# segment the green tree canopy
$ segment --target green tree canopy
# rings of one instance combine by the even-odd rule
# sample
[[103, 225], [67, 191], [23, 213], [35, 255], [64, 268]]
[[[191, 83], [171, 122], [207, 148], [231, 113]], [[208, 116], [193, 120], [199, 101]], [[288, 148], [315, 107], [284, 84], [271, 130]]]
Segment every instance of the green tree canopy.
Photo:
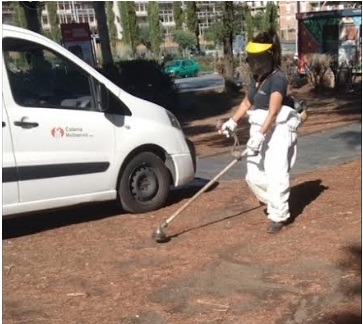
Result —
[[159, 9], [158, 2], [154, 1], [150, 1], [148, 7], [148, 15], [149, 25], [150, 37], [151, 49], [154, 54], [158, 57], [159, 57], [160, 53], [160, 46], [163, 40], [162, 34], [161, 31], [161, 25], [159, 19]]
[[184, 20], [184, 14], [182, 8], [182, 3], [179, 1], [173, 1], [173, 12], [175, 23], [175, 29], [182, 29], [182, 25]]
[[217, 44], [223, 41], [223, 25], [222, 21], [219, 20], [215, 22], [205, 31], [204, 36], [204, 38], [205, 40], [215, 42], [213, 43]]
[[106, 1], [106, 9], [107, 23], [110, 37], [111, 41], [117, 39], [117, 29], [115, 23], [114, 24], [115, 19], [115, 15], [113, 9], [113, 2], [111, 1]]
[[259, 12], [252, 18], [253, 20], [253, 34], [257, 31], [264, 31], [264, 21], [265, 17], [264, 13], [260, 12]]
[[265, 12], [263, 16], [262, 23], [262, 30], [264, 31], [268, 31], [272, 30], [275, 31], [277, 30], [278, 20], [278, 9], [276, 5], [272, 1], [268, 1], [267, 3]]
[[48, 12], [50, 28], [49, 36], [48, 37], [54, 41], [60, 43], [61, 38], [61, 33], [59, 25], [59, 19], [57, 13], [57, 3], [53, 1], [51, 1], [46, 4]]
[[187, 27], [189, 31], [195, 34], [197, 42], [196, 46], [199, 52], [200, 47], [199, 42], [199, 26], [198, 22], [197, 9], [196, 2], [194, 1], [189, 1], [187, 2], [186, 3], [186, 19]]
[[197, 40], [195, 34], [189, 31], [179, 30], [173, 30], [172, 35], [174, 42], [178, 44], [181, 49], [184, 50], [189, 49], [193, 47], [197, 44]]
[[245, 40], [246, 42], [252, 39], [253, 37], [254, 27], [252, 15], [249, 6], [246, 6], [245, 9], [245, 30], [246, 34], [245, 34], [247, 39]]
[[26, 21], [25, 14], [23, 6], [20, 5], [20, 2], [13, 1], [12, 3], [11, 1], [11, 7], [14, 11], [13, 22], [14, 25], [19, 27], [26, 28]]
[[[253, 33], [253, 29], [254, 27], [250, 9], [248, 5], [244, 3], [234, 3], [233, 10], [233, 39], [237, 35], [245, 35], [248, 39], [252, 37]], [[206, 30], [204, 35], [204, 39], [208, 41], [212, 41], [216, 44], [223, 42], [223, 28], [222, 15]]]
[[140, 26], [139, 31], [139, 35], [138, 39], [140, 44], [143, 44], [147, 49], [151, 50], [150, 32], [149, 27], [148, 25], [144, 26]]
[[120, 1], [119, 6], [121, 17], [121, 23], [123, 31], [123, 41], [131, 47], [133, 53], [135, 54], [136, 50], [137, 43], [139, 30], [136, 17], [135, 6], [134, 2], [130, 1]]

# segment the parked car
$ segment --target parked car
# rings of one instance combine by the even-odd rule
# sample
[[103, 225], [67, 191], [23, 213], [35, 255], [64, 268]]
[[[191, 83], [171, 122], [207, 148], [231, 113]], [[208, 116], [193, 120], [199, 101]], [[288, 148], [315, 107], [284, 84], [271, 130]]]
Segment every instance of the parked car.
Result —
[[199, 64], [193, 60], [173, 60], [167, 64], [164, 70], [165, 72], [166, 73], [173, 77], [177, 78], [184, 77], [194, 77], [198, 75], [199, 71]]
[[179, 122], [173, 114], [160, 106], [127, 93], [74, 54], [44, 36], [18, 27], [2, 25], [2, 57], [4, 69], [2, 84], [3, 103], [2, 108], [3, 145], [2, 150], [3, 163], [2, 168], [3, 217], [19, 214], [97, 201], [119, 200], [124, 210], [134, 213], [146, 212], [162, 207], [166, 201], [170, 188], [185, 185], [194, 179], [195, 167], [195, 157], [192, 143], [186, 139]]

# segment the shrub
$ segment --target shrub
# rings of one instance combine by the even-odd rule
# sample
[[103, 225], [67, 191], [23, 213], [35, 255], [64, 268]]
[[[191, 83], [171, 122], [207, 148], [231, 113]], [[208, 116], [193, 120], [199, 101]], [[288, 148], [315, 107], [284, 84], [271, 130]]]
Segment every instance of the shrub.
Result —
[[[248, 87], [250, 83], [251, 76], [251, 72], [249, 66], [244, 58], [234, 57], [234, 68], [235, 66], [234, 79], [235, 85], [239, 88], [244, 87]], [[224, 77], [225, 69], [223, 58], [221, 59], [217, 60], [215, 69], [220, 75]]]
[[309, 54], [307, 57], [307, 72], [309, 80], [313, 83], [314, 87], [317, 88], [322, 87], [324, 82], [324, 76], [330, 67], [332, 62], [332, 58], [330, 55], [326, 54]]
[[179, 55], [175, 53], [171, 52], [167, 52], [163, 53], [163, 63], [164, 65], [169, 62], [175, 60], [179, 58]]
[[194, 56], [193, 59], [199, 63], [201, 73], [202, 72], [213, 72], [215, 67], [214, 68], [215, 63], [215, 59], [211, 56]]
[[251, 72], [249, 64], [244, 60], [242, 60], [238, 67], [236, 69], [236, 73], [238, 76], [238, 78], [241, 83], [244, 87], [248, 89], [250, 85], [251, 79]]
[[173, 81], [168, 75], [164, 73], [162, 67], [157, 61], [137, 60], [116, 62], [113, 66], [109, 66], [100, 71], [102, 73], [121, 88], [134, 96], [150, 101], [159, 105], [171, 111], [175, 110], [177, 103], [177, 91]]
[[298, 73], [297, 72], [297, 68], [296, 70], [297, 64], [294, 59], [294, 56], [290, 54], [291, 55], [288, 54], [284, 55], [283, 54], [281, 61], [281, 69], [286, 75], [288, 79], [288, 80], [290, 84], [293, 78], [294, 78], [294, 74]]
[[281, 65], [281, 70], [286, 74], [288, 81], [289, 85], [293, 88], [298, 88], [308, 83], [307, 77], [298, 73], [298, 64], [297, 59], [294, 58], [294, 55], [290, 54], [286, 54], [282, 56]]

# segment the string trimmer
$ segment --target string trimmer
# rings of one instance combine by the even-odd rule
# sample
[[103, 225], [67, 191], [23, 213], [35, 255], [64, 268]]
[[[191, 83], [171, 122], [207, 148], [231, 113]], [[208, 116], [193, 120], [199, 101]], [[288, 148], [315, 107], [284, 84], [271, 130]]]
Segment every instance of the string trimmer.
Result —
[[169, 241], [169, 238], [165, 235], [164, 229], [169, 226], [169, 225], [176, 217], [180, 215], [183, 210], [185, 209], [203, 193], [209, 188], [224, 174], [230, 169], [239, 161], [245, 156], [247, 155], [248, 150], [241, 151], [238, 137], [236, 133], [229, 134], [234, 138], [234, 144], [231, 152], [234, 159], [221, 171], [188, 201], [183, 205], [167, 219], [163, 223], [159, 225], [157, 229], [153, 234], [153, 236], [158, 243], [163, 243]]

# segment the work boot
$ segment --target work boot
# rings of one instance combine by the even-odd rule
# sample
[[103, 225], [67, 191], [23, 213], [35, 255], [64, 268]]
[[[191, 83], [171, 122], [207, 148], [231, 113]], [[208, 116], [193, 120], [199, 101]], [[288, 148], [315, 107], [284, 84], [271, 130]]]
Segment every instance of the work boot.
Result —
[[278, 222], [270, 221], [270, 223], [268, 227], [267, 233], [272, 234], [276, 233], [280, 231], [284, 225], [284, 223], [282, 222]]

